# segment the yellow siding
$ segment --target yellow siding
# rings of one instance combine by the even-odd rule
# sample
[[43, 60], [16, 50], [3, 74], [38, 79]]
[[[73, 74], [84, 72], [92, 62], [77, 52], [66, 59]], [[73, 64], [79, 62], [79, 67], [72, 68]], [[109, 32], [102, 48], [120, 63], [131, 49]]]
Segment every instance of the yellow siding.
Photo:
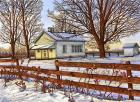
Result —
[[35, 50], [35, 55], [36, 59], [41, 59], [42, 58], [41, 51], [42, 50]]
[[42, 59], [48, 59], [48, 51], [46, 50], [42, 50]]
[[54, 49], [50, 49], [48, 50], [49, 54], [49, 58], [56, 58], [56, 50]]
[[[44, 50], [35, 50], [35, 55], [36, 59], [43, 59], [56, 58], [56, 50], [54, 49], [48, 49]], [[35, 44], [36, 45], [46, 45], [54, 43], [54, 41], [51, 37], [44, 33], [40, 38]]]
[[46, 50], [39, 50], [39, 53], [38, 50], [35, 50], [35, 53], [36, 59], [50, 59], [48, 58], [52, 59], [50, 58], [56, 58], [56, 50], [54, 49], [50, 49]]
[[39, 40], [34, 44], [37, 45], [46, 45], [54, 43], [54, 40], [46, 34], [43, 34]]

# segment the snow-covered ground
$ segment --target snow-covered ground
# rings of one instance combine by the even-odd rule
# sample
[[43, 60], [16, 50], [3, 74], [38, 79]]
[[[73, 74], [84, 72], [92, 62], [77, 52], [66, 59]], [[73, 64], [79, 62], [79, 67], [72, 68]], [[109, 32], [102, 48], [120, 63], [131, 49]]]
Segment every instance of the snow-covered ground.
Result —
[[[69, 59], [70, 58], [61, 59], [59, 60], [69, 61], [80, 62], [84, 62], [99, 63], [126, 63], [124, 62], [129, 61], [133, 64], [140, 64], [140, 55], [138, 55], [134, 57], [122, 57], [124, 56], [118, 57], [116, 56], [102, 59], [97, 57], [93, 58], [94, 57], [90, 56], [86, 58], [79, 58], [81, 57], [77, 58], [73, 58]], [[34, 66], [39, 67], [45, 69], [55, 69], [55, 60], [31, 60], [28, 64], [28, 60], [23, 60], [25, 61], [21, 64], [24, 66]], [[136, 71], [133, 71], [133, 76], [135, 76], [140, 77], [140, 72]], [[77, 68], [70, 68], [70, 70], [74, 71], [76, 71], [75, 69]], [[66, 68], [61, 68], [62, 70], [66, 70], [68, 71], [69, 69], [68, 68], [64, 69]], [[78, 68], [77, 70], [79, 70]]]
[[[65, 96], [63, 91], [56, 90], [54, 94], [52, 95], [51, 95], [48, 93], [46, 93], [44, 94], [39, 91], [38, 92], [34, 91], [34, 83], [32, 82], [25, 83], [27, 84], [27, 90], [20, 92], [18, 87], [14, 84], [15, 82], [16, 81], [12, 81], [8, 83], [8, 87], [4, 88], [2, 82], [4, 80], [0, 80], [0, 102], [68, 102], [68, 97]], [[90, 56], [87, 58], [76, 58], [68, 59], [70, 58], [65, 59], [61, 59], [61, 60], [70, 61], [85, 62], [102, 63], [125, 63], [125, 61], [131, 61], [131, 63], [136, 64], [140, 64], [140, 55], [133, 57], [122, 57], [124, 56], [118, 57], [111, 57], [103, 59], [98, 58], [94, 58]], [[55, 69], [55, 67], [54, 60], [34, 60], [28, 61], [26, 58], [21, 65], [24, 66], [33, 66], [40, 67], [44, 69]], [[73, 93], [73, 96], [76, 102], [90, 102], [91, 98], [92, 97], [84, 95], [77, 93]], [[61, 70], [74, 71], [81, 71], [83, 72], [85, 70], [79, 70], [79, 68], [69, 68], [71, 69], [65, 68], [61, 68]], [[101, 100], [96, 98], [93, 98], [94, 102], [115, 102], [113, 101], [105, 100]], [[133, 72], [133, 75], [136, 76], [140, 77], [140, 72]], [[140, 102], [140, 97], [139, 97], [134, 101], [124, 101], [127, 102]], [[134, 88], [139, 89], [140, 89], [140, 85], [135, 85]], [[128, 86], [124, 84], [122, 87], [126, 87]], [[72, 78], [66, 77], [64, 78], [68, 79], [66, 78], [70, 79]], [[1, 63], [3, 65], [7, 63]], [[10, 62], [9, 64], [11, 64]]]
[[[3, 84], [3, 80], [0, 80], [0, 102], [68, 102], [69, 98], [66, 96], [65, 96], [63, 91], [57, 91], [59, 90], [54, 91], [54, 94], [53, 95], [49, 93], [43, 93], [39, 91], [35, 91], [34, 87], [34, 83], [33, 82], [29, 82], [27, 83], [26, 81], [27, 89], [25, 91], [21, 92], [20, 93], [19, 87], [15, 85], [15, 82], [19, 80], [12, 81], [7, 84], [8, 86], [4, 88], [2, 82]], [[84, 95], [77, 93], [73, 93], [73, 95], [72, 95], [75, 101], [76, 102], [89, 102], [91, 101], [91, 97], [86, 95]], [[95, 98], [92, 97], [94, 102], [121, 102], [121, 101], [111, 101], [102, 99], [103, 100]], [[127, 101], [122, 101], [122, 102], [140, 102], [138, 101], [133, 101], [125, 100]]]
[[[72, 59], [68, 58], [62, 59], [59, 60], [70, 61], [82, 62], [86, 62], [101, 63], [125, 63], [125, 61], [129, 61], [133, 64], [140, 64], [140, 55], [138, 55], [134, 57], [122, 57], [124, 56], [118, 57], [116, 56], [102, 59], [97, 57], [88, 56], [87, 58], [80, 58], [82, 57], [76, 58], [70, 58]], [[41, 66], [39, 67], [43, 68], [47, 69], [45, 68], [50, 69], [55, 68], [54, 60], [31, 60], [28, 65], [27, 62], [28, 64], [28, 60], [24, 60], [23, 64], [21, 65], [23, 65], [27, 66], [25, 65], [32, 66]]]

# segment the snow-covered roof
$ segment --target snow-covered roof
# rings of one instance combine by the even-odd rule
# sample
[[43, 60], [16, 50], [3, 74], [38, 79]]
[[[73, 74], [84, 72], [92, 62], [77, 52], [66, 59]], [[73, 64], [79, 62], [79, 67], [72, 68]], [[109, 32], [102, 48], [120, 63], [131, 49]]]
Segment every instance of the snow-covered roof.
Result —
[[43, 31], [35, 40], [34, 43], [35, 43], [40, 39], [43, 34], [46, 34], [56, 41], [71, 41], [80, 42], [84, 42], [87, 40], [83, 38], [85, 37], [81, 36], [83, 35], [70, 33], [60, 32], [47, 32]]
[[32, 50], [41, 49], [46, 49], [51, 48], [55, 48], [54, 45], [55, 44], [51, 44], [47, 45], [35, 45], [32, 49]]
[[85, 41], [85, 38], [84, 40], [82, 35], [81, 35], [70, 33], [60, 32], [62, 33], [58, 32], [59, 33], [55, 32], [48, 32], [45, 34], [47, 34], [55, 40], [58, 41]]
[[131, 48], [138, 47], [140, 46], [136, 43], [125, 43], [123, 47], [124, 48]]

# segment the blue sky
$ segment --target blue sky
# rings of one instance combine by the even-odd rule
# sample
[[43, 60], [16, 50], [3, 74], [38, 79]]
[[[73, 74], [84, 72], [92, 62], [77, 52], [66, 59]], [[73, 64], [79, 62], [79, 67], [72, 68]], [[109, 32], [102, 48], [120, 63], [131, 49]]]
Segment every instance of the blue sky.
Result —
[[54, 0], [42, 0], [43, 2], [43, 6], [42, 15], [42, 19], [41, 19], [44, 25], [44, 27], [47, 31], [47, 28], [53, 25], [53, 22], [51, 20], [47, 15], [47, 11], [49, 10], [53, 10], [53, 6], [55, 6], [53, 4]]

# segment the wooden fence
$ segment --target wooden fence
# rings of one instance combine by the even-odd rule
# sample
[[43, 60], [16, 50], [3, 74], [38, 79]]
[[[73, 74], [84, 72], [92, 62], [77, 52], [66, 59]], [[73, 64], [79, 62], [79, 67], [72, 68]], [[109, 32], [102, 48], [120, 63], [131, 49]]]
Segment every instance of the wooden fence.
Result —
[[[27, 55], [26, 53], [15, 53], [15, 58], [19, 59], [23, 58], [27, 58], [26, 54]], [[0, 58], [11, 58], [12, 56], [12, 54], [10, 53], [6, 53], [0, 52]], [[35, 56], [33, 51], [30, 52], [30, 57], [34, 57]]]
[[[4, 75], [14, 75], [20, 78], [32, 78], [44, 81], [46, 81], [57, 84], [60, 86], [73, 86], [77, 87], [90, 89], [102, 91], [106, 92], [110, 92], [127, 95], [129, 96], [129, 99], [133, 100], [134, 98], [134, 96], [136, 96], [140, 97], [140, 90], [134, 89], [133, 88], [133, 84], [140, 84], [140, 78], [132, 76], [132, 71], [140, 71], [140, 65], [135, 64], [131, 64], [127, 62], [126, 64], [119, 64], [111, 63], [113, 64], [101, 63], [97, 63], [79, 62], [69, 62], [61, 61], [55, 60], [56, 70], [44, 69], [34, 67], [16, 66], [0, 66], [0, 72], [1, 76]], [[65, 67], [70, 69], [70, 68], [74, 67], [90, 69], [94, 70], [99, 69], [111, 69], [126, 70], [127, 74], [126, 76], [112, 76], [106, 75], [92, 74], [79, 72], [65, 71], [59, 70], [62, 68], [60, 67]], [[86, 78], [102, 80], [113, 81], [122, 83], [126, 83], [128, 84], [128, 88], [116, 87], [104, 85], [98, 85], [100, 84], [82, 82], [66, 80], [61, 76], [65, 76], [79, 78]], [[56, 77], [54, 77], [55, 74]], [[52, 76], [53, 75], [53, 78]]]
[[18, 59], [0, 59], [0, 63], [9, 62], [14, 64], [14, 63], [18, 66], [19, 66], [19, 62]]
[[[105, 53], [107, 57], [114, 56], [120, 56], [124, 55], [124, 54], [123, 50], [118, 50], [120, 51], [106, 51]], [[86, 54], [86, 56], [91, 56], [95, 57], [96, 56], [100, 56], [99, 53], [99, 51], [87, 51]]]

